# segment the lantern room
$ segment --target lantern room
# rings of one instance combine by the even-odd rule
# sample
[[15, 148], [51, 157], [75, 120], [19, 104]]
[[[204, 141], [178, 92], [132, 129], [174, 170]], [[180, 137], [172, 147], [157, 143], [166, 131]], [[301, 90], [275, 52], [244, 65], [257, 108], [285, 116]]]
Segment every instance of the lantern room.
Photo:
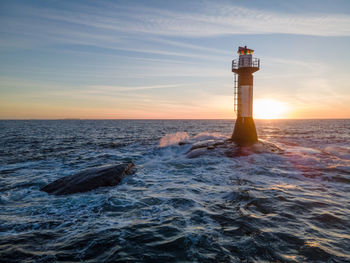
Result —
[[245, 47], [239, 47], [238, 51], [239, 57], [239, 67], [252, 67], [253, 62], [253, 58], [252, 53], [253, 55], [253, 51], [252, 49], [248, 49], [245, 45]]
[[252, 55], [254, 51], [254, 50], [246, 48], [248, 47], [246, 46], [244, 47], [240, 47], [238, 48], [238, 52], [236, 52], [240, 55]]
[[239, 47], [237, 53], [239, 54], [239, 58], [232, 61], [232, 71], [236, 73], [238, 73], [236, 71], [240, 68], [254, 68], [254, 72], [255, 71], [259, 70], [260, 64], [260, 63], [259, 59], [255, 58], [253, 58], [253, 54], [254, 50], [247, 48], [247, 46], [243, 46], [245, 47]]

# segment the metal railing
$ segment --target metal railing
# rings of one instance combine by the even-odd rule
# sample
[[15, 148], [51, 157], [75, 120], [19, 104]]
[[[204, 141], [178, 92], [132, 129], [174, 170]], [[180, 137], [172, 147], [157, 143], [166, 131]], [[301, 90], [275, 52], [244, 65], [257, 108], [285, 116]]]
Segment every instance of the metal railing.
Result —
[[259, 58], [245, 59], [238, 59], [240, 58], [232, 60], [232, 69], [236, 69], [244, 67], [253, 67], [260, 68], [260, 60]]

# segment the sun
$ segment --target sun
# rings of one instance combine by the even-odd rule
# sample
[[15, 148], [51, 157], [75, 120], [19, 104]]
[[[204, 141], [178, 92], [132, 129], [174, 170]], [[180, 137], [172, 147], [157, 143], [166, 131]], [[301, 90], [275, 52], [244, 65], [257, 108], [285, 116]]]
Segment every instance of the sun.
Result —
[[288, 111], [288, 107], [287, 107], [286, 103], [277, 100], [269, 99], [257, 99], [256, 101], [255, 99], [253, 106], [254, 118], [259, 119], [275, 119], [286, 118], [286, 115]]

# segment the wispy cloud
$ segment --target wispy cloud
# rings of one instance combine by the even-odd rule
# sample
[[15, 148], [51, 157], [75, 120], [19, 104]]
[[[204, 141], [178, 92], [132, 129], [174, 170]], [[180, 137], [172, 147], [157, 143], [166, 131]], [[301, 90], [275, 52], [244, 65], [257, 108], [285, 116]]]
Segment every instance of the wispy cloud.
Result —
[[[2, 25], [0, 32], [10, 35], [0, 41], [0, 45], [5, 46], [20, 45], [21, 41], [18, 41], [18, 34], [20, 34], [25, 45], [30, 45], [27, 39], [31, 39], [34, 43], [40, 44], [44, 40], [50, 43], [66, 43], [89, 44], [111, 48], [115, 46], [133, 49], [132, 47], [128, 47], [128, 43], [147, 40], [148, 39], [197, 51], [202, 47], [169, 40], [165, 40], [157, 37], [167, 36], [186, 37], [206, 37], [222, 35], [253, 34], [291, 34], [321, 36], [350, 36], [350, 15], [342, 14], [307, 13], [290, 13], [247, 8], [229, 3], [200, 2], [201, 4], [193, 5], [185, 10], [172, 10], [153, 7], [123, 5], [103, 2], [99, 5], [93, 5], [84, 3], [76, 4], [67, 4], [66, 8], [56, 9], [47, 7], [31, 6], [23, 4], [16, 7], [17, 16], [9, 16], [3, 15], [0, 20]], [[145, 52], [157, 52], [162, 55], [165, 51], [160, 50], [156, 51], [145, 48]], [[215, 53], [219, 50], [206, 50]]]
[[165, 85], [160, 85], [140, 86], [128, 86], [130, 87], [124, 86], [116, 86], [102, 85], [98, 85], [86, 86], [87, 92], [91, 94], [92, 93], [105, 93], [109, 94], [112, 92], [128, 92], [144, 90], [164, 89], [175, 88], [183, 86], [185, 84], [169, 84]]
[[[44, 19], [53, 24], [58, 22], [69, 24], [73, 26], [83, 26], [94, 29], [104, 30], [104, 33], [121, 32], [129, 34], [134, 32], [155, 35], [195, 37], [203, 37], [217, 35], [244, 34], [271, 34], [275, 33], [323, 36], [350, 36], [350, 16], [345, 14], [301, 13], [276, 12], [242, 7], [234, 4], [225, 3], [204, 2], [186, 10], [170, 10], [151, 7], [125, 6], [118, 4], [109, 4], [108, 8], [78, 4], [72, 4], [68, 10], [58, 10], [47, 8], [22, 7], [24, 11], [24, 17], [33, 18], [43, 26], [39, 18]], [[101, 38], [97, 34], [95, 38]]]
[[[89, 85], [79, 86], [80, 93], [82, 87], [84, 92], [89, 94], [100, 93], [106, 93], [111, 96], [110, 92], [123, 92], [143, 90], [164, 89], [182, 87], [189, 84], [183, 84], [178, 83], [174, 84], [152, 85], [132, 86], [128, 86], [106, 85]], [[35, 87], [37, 90], [44, 91], [70, 91], [68, 90], [74, 91], [74, 88], [63, 84], [38, 81], [31, 81], [19, 79], [14, 78], [0, 77], [0, 84], [2, 88], [12, 88], [10, 89], [19, 88], [31, 88]]]

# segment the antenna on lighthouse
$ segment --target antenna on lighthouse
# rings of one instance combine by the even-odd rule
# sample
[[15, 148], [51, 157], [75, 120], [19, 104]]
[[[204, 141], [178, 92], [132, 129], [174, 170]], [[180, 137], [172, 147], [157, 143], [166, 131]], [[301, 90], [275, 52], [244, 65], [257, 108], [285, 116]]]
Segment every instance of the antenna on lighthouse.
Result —
[[260, 60], [257, 58], [253, 58], [253, 54], [254, 50], [250, 49], [246, 47], [239, 47], [238, 50], [239, 58], [232, 61], [232, 71], [234, 74], [234, 110], [237, 115], [234, 131], [231, 138], [232, 141], [239, 145], [250, 145], [258, 141], [258, 139], [255, 124], [253, 118], [253, 73], [260, 69]]

